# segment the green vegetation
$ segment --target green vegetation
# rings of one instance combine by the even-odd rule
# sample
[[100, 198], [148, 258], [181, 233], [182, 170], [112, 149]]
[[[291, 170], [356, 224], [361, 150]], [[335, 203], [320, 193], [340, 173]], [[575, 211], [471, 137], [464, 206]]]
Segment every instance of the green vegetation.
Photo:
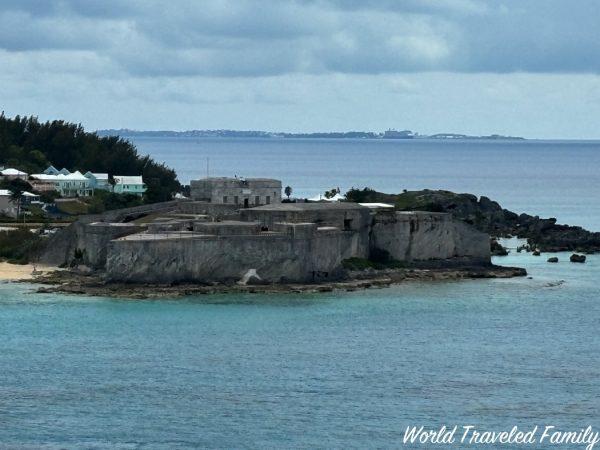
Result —
[[284, 190], [284, 192], [288, 199], [288, 201], [293, 191], [291, 187], [290, 186], [286, 186]]
[[26, 264], [34, 260], [44, 247], [46, 241], [40, 235], [33, 233], [27, 229], [16, 229], [18, 230], [0, 231], [0, 258], [6, 260], [11, 263], [18, 264]]
[[138, 196], [131, 194], [118, 194], [106, 191], [96, 190], [93, 197], [84, 199], [89, 206], [89, 213], [96, 214], [111, 210], [138, 206], [143, 204], [143, 200]]
[[83, 201], [74, 197], [73, 199], [64, 199], [66, 200], [56, 202], [56, 206], [58, 211], [63, 214], [72, 215], [78, 215], [87, 214], [89, 209], [89, 205]]
[[353, 202], [362, 203], [377, 202], [394, 204], [396, 210], [405, 211], [419, 211], [442, 212], [452, 209], [452, 205], [472, 200], [474, 196], [467, 194], [457, 194], [447, 191], [434, 191], [430, 190], [414, 191], [404, 191], [399, 194], [389, 194], [378, 192], [368, 187], [362, 189], [352, 188], [346, 193], [346, 200]]
[[62, 213], [70, 215], [97, 214], [112, 210], [137, 206], [144, 204], [142, 197], [131, 194], [120, 194], [112, 193], [107, 191], [97, 190], [92, 197], [83, 197], [79, 198], [63, 199], [56, 202], [57, 209]]
[[345, 195], [347, 201], [351, 202], [362, 203], [394, 203], [396, 196], [394, 195], [382, 193], [376, 191], [371, 188], [367, 187], [360, 189], [352, 187]]
[[325, 198], [330, 199], [334, 198], [336, 195], [340, 193], [340, 188], [333, 188], [330, 190], [325, 192], [324, 194]]
[[12, 167], [30, 173], [40, 173], [51, 163], [59, 169], [65, 167], [72, 171], [79, 170], [83, 173], [87, 171], [117, 175], [142, 175], [148, 189], [144, 197], [144, 202], [151, 203], [170, 200], [173, 194], [180, 191], [181, 187], [173, 170], [156, 162], [149, 157], [139, 155], [136, 148], [129, 142], [118, 137], [100, 137], [94, 133], [86, 133], [82, 126], [61, 121], [56, 121], [41, 123], [34, 117], [23, 117], [17, 116], [13, 119], [8, 118], [2, 113], [0, 117], [0, 162], [8, 167]]

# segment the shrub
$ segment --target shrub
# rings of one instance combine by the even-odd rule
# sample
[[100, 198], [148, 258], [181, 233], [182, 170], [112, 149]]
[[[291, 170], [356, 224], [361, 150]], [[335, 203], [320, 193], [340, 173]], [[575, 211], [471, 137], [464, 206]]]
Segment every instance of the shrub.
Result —
[[35, 259], [43, 249], [46, 241], [39, 235], [31, 232], [27, 229], [18, 229], [7, 231], [0, 231], [0, 258], [6, 259], [12, 263], [25, 264]]

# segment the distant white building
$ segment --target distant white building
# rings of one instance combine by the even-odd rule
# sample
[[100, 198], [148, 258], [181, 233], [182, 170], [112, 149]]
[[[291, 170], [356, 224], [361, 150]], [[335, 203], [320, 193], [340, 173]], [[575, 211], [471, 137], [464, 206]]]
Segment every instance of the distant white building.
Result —
[[27, 180], [28, 176], [28, 174], [19, 170], [12, 168], [7, 168], [0, 171], [0, 176], [4, 179], [10, 180], [17, 179]]
[[120, 194], [131, 194], [141, 196], [146, 192], [147, 188], [143, 181], [142, 176], [127, 176], [115, 175], [113, 177], [114, 181], [113, 192]]

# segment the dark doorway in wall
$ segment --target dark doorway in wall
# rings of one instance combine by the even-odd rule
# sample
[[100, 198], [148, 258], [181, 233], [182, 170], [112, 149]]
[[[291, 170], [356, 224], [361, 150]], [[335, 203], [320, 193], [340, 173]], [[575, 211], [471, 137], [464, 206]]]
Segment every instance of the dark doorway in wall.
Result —
[[344, 219], [344, 230], [351, 230], [352, 220], [353, 219]]
[[244, 208], [248, 208], [249, 206], [249, 200], [250, 199], [246, 198], [244, 200]]

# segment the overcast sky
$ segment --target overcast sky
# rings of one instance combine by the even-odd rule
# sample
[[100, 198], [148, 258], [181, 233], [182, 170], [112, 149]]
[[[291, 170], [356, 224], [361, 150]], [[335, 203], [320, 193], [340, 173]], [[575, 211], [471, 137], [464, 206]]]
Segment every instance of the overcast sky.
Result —
[[594, 0], [372, 0], [189, 0], [0, 0], [0, 107], [8, 115], [38, 115], [42, 120], [58, 118], [81, 123], [89, 129], [106, 128], [159, 129], [254, 129], [280, 131], [302, 131], [411, 129], [422, 133], [453, 132], [476, 134], [498, 133], [543, 138], [600, 138], [600, 1]]

